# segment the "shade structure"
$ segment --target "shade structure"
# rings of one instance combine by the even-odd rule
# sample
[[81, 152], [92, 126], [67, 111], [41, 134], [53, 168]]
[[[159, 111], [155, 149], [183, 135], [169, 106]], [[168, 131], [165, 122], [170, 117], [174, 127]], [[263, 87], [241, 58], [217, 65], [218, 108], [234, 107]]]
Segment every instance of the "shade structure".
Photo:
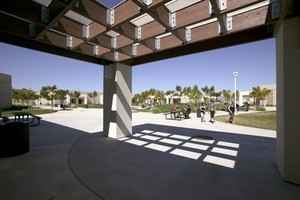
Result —
[[299, 2], [295, 1], [265, 0], [246, 0], [242, 1], [228, 0], [124, 0], [115, 1], [108, 7], [107, 1], [79, 0], [18, 0], [0, 2], [0, 41], [82, 60], [102, 64], [107, 64], [115, 62], [126, 62], [133, 66], [157, 60], [184, 55], [273, 37], [283, 19], [299, 15], [297, 8]]

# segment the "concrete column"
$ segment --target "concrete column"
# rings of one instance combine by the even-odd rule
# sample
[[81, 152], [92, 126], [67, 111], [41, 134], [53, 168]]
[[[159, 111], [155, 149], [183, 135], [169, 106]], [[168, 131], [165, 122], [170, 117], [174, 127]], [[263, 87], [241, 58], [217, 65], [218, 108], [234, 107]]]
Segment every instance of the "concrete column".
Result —
[[12, 80], [11, 75], [4, 74], [0, 73], [0, 108], [8, 108], [12, 106]]
[[115, 138], [120, 138], [126, 136], [132, 135], [132, 70], [131, 66], [119, 63], [115, 63], [113, 64], [104, 66], [104, 115], [104, 120], [103, 124], [104, 136]]
[[300, 126], [299, 119], [300, 85], [300, 17], [284, 20], [276, 37], [276, 49], [277, 71], [277, 140], [276, 144], [277, 156], [277, 165], [282, 177], [285, 181], [297, 184], [300, 184]]

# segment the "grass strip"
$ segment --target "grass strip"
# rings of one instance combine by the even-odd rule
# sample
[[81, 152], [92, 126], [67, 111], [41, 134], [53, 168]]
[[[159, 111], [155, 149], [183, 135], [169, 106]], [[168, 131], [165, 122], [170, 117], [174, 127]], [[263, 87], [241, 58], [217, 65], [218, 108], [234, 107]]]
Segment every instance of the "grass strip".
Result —
[[[57, 112], [57, 110], [44, 109], [41, 109], [37, 110], [22, 110], [22, 111], [31, 113], [35, 115], [39, 115], [53, 113]], [[2, 116], [11, 117], [15, 116], [11, 113], [13, 112], [21, 112], [19, 111], [4, 111], [3, 113], [2, 111]]]
[[[243, 114], [235, 115], [234, 120], [236, 125], [238, 125], [250, 127], [259, 128], [271, 130], [276, 130], [276, 112], [272, 112], [274, 111], [270, 112], [260, 112]], [[229, 115], [224, 115], [226, 116], [216, 116], [215, 119], [216, 121], [223, 122], [227, 122], [229, 118]]]

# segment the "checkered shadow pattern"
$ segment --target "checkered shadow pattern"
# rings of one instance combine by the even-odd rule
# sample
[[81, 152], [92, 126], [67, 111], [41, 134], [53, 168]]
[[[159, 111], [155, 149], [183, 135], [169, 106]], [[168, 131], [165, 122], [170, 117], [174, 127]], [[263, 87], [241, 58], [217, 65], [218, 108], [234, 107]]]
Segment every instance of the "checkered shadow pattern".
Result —
[[136, 133], [130, 137], [126, 137], [118, 139], [120, 141], [139, 146], [162, 152], [169, 153], [173, 155], [179, 156], [191, 159], [197, 160], [216, 165], [229, 168], [234, 168], [236, 164], [235, 158], [237, 157], [240, 144], [226, 141], [219, 141], [207, 136], [188, 136], [163, 132], [154, 131], [150, 130], [143, 130], [137, 133]]

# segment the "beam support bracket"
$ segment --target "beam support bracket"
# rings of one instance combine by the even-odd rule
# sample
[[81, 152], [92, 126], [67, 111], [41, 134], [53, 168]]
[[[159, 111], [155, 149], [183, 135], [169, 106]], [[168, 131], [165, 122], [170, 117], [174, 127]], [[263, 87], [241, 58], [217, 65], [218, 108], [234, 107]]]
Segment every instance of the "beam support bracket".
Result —
[[272, 19], [276, 19], [279, 18], [280, 14], [280, 2], [278, 1], [272, 4]]
[[176, 26], [176, 12], [171, 13], [170, 11], [169, 16], [169, 25], [172, 29], [173, 28]]
[[116, 37], [112, 37], [111, 40], [111, 47], [115, 49], [117, 46], [117, 38]]
[[34, 23], [29, 23], [29, 36], [34, 38], [35, 36], [36, 38], [36, 24]]
[[73, 38], [72, 36], [67, 36], [66, 39], [66, 45], [68, 48], [72, 48]]
[[158, 50], [160, 49], [160, 39], [159, 38], [155, 38], [155, 49]]
[[135, 27], [135, 38], [139, 40], [140, 38], [141, 40], [142, 35], [142, 31], [141, 27]]
[[191, 29], [185, 29], [185, 38], [186, 42], [192, 41], [191, 40]]
[[137, 54], [137, 46], [136, 45], [132, 45], [132, 53], [131, 51], [132, 56], [136, 56]]
[[90, 30], [90, 26], [89, 25], [85, 26], [87, 25], [83, 25], [83, 37], [85, 38], [89, 38]]
[[49, 23], [49, 8], [47, 7], [41, 6], [41, 21], [45, 23]]
[[99, 55], [99, 46], [98, 45], [94, 45], [93, 48], [93, 54], [97, 56]]
[[115, 51], [114, 52], [114, 60], [117, 61], [118, 61], [119, 57], [119, 53]]
[[107, 13], [107, 24], [112, 25], [114, 24], [114, 9], [110, 10], [108, 8]]

